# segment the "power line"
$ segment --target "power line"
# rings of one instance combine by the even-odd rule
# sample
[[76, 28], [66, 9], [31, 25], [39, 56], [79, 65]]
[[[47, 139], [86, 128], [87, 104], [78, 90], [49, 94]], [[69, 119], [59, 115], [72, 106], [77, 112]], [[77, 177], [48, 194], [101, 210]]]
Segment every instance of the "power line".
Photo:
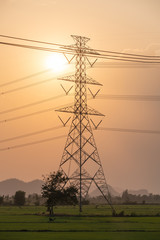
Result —
[[8, 38], [13, 39], [25, 41], [37, 43], [46, 44], [57, 46], [62, 47], [66, 46], [65, 45], [54, 43], [42, 41], [29, 39], [23, 38], [12, 36], [4, 35], [0, 35], [0, 37]]
[[[0, 97], [2, 95], [4, 95], [18, 91], [31, 87], [33, 87], [41, 84], [55, 80], [57, 80], [57, 78], [55, 77], [53, 78], [51, 78], [44, 80], [33, 83], [20, 87], [19, 87], [5, 91], [0, 93]], [[27, 77], [22, 78], [22, 79], [26, 79], [30, 77], [29, 76]], [[69, 74], [72, 74], [72, 72], [68, 73], [67, 72], [67, 76]], [[14, 82], [17, 81], [21, 80], [19, 79], [15, 80], [14, 81]], [[30, 76], [32, 76], [31, 74]]]
[[15, 117], [10, 118], [2, 120], [0, 120], [0, 122], [1, 124], [16, 120], [18, 120], [24, 118], [29, 117], [40, 114], [48, 112], [53, 111], [60, 107], [65, 107], [71, 105], [69, 104], [67, 105], [62, 105], [58, 107], [54, 107], [45, 109], [38, 111], [27, 114], [22, 115]]
[[109, 53], [114, 54], [121, 55], [130, 56], [139, 57], [150, 58], [157, 59], [155, 58], [160, 59], [160, 57], [158, 54], [157, 56], [151, 55], [138, 54], [128, 53], [120, 52], [112, 51], [104, 50], [100, 50], [94, 49], [94, 51], [101, 52]]
[[[154, 61], [157, 59], [149, 59], [137, 60], [141, 58], [132, 57], [128, 57], [124, 56], [119, 57], [114, 55], [102, 54], [95, 53], [91, 52], [84, 52], [83, 56], [94, 57], [104, 59], [116, 60], [121, 61], [131, 62], [140, 63], [159, 64], [160, 62]], [[66, 54], [74, 54], [79, 52], [77, 51], [75, 52], [74, 50], [67, 48], [69, 49], [68, 51], [59, 49], [47, 48], [34, 46], [28, 45], [16, 44], [4, 42], [0, 42], [0, 44], [13, 46], [25, 48], [39, 50], [43, 51], [56, 52]], [[160, 60], [159, 58], [158, 60]]]
[[148, 67], [152, 68], [156, 68], [158, 67], [159, 69], [159, 64], [151, 63], [150, 64], [148, 63], [147, 65], [143, 63], [139, 64], [141, 63], [124, 62], [115, 62], [111, 61], [109, 62], [103, 61], [105, 62], [95, 62], [97, 63], [93, 65], [92, 68], [107, 68], [105, 67], [110, 68], [147, 68], [145, 67], [150, 68]]
[[112, 131], [121, 132], [136, 133], [151, 134], [158, 134], [159, 136], [160, 132], [160, 131], [156, 130], [149, 130], [135, 129], [131, 129], [117, 128], [108, 128], [100, 127], [97, 129], [101, 130]]
[[[96, 96], [96, 99], [104, 99], [117, 100], [121, 100], [138, 101], [160, 101], [160, 96], [152, 95], [151, 96], [145, 95], [118, 95], [106, 94], [103, 94]], [[53, 97], [41, 100], [42, 101], [39, 101], [28, 104], [14, 108], [10, 109], [0, 112], [0, 115], [15, 111], [30, 107], [40, 104], [57, 99], [63, 97], [65, 97], [65, 95], [61, 94], [63, 95], [60, 95]], [[43, 112], [48, 111], [48, 109], [40, 111], [30, 114], [32, 115], [30, 116], [35, 115], [40, 112], [40, 113]], [[4, 120], [0, 121], [0, 123], [9, 121], [9, 119]], [[91, 98], [87, 100], [91, 100], [94, 98], [90, 97]], [[74, 94], [69, 94], [69, 96], [72, 96]], [[20, 116], [16, 118], [18, 119], [22, 117]], [[24, 116], [28, 116], [28, 114], [26, 115], [21, 115]], [[10, 118], [13, 119], [15, 120], [15, 118]]]
[[10, 81], [0, 85], [0, 87], [2, 87], [13, 84], [19, 82], [20, 82], [27, 79], [37, 76], [43, 74], [52, 70], [53, 69], [46, 69], [46, 70], [35, 73], [32, 74], [25, 77], [20, 78], [15, 80]]
[[26, 114], [15, 117], [10, 118], [2, 120], [0, 120], [0, 122], [1, 124], [16, 120], [18, 120], [24, 118], [33, 116], [44, 113], [52, 111], [53, 111], [57, 108], [47, 108], [49, 109], [45, 109], [38, 111]]
[[63, 95], [59, 95], [54, 97], [48, 98], [43, 100], [28, 104], [24, 105], [14, 108], [10, 109], [0, 112], [0, 115], [15, 111], [30, 107], [44, 103], [50, 101], [60, 98], [65, 96], [64, 93]]
[[63, 53], [72, 54], [75, 52], [71, 51], [68, 51], [60, 49], [47, 48], [43, 47], [39, 47], [30, 45], [18, 44], [6, 42], [0, 42], [0, 44], [11, 46], [19, 47], [24, 48], [36, 50], [38, 50], [52, 52]]
[[[119, 53], [119, 55], [116, 55], [111, 52], [111, 53], [109, 51], [103, 51], [103, 52], [110, 53], [110, 54], [104, 54], [104, 53], [102, 54], [97, 51], [96, 53], [96, 49], [90, 49], [90, 53], [89, 51], [87, 52], [86, 53], [84, 48], [84, 54], [90, 54], [94, 56], [95, 54], [98, 58], [98, 56], [104, 56], [108, 57], [121, 58], [127, 59], [138, 60], [143, 60], [147, 62], [151, 60], [156, 61], [160, 61], [160, 56], [157, 56], [155, 59], [155, 57], [153, 58], [145, 56], [146, 55], [140, 56], [131, 54], [133, 56], [129, 56], [130, 54], [127, 54]], [[75, 49], [74, 45], [73, 47], [66, 47], [67, 50], [75, 50]], [[102, 51], [99, 51], [101, 52], [102, 52]]]
[[[113, 131], [135, 133], [139, 133], [156, 134], [160, 134], [160, 131], [148, 130], [132, 129], [114, 128], [98, 128], [101, 130]], [[56, 137], [44, 139], [37, 141], [27, 143], [18, 145], [10, 146], [12, 147], [1, 148], [0, 151], [4, 151], [27, 146], [33, 145], [50, 141], [65, 137], [65, 135], [64, 135]], [[34, 132], [27, 134], [18, 136], [11, 138], [0, 140], [1, 144], [3, 142], [5, 142], [18, 139], [27, 137], [39, 134], [50, 131], [55, 130], [63, 127], [59, 126], [58, 127], [50, 128], [35, 132]]]
[[102, 99], [117, 100], [122, 100], [137, 101], [160, 101], [160, 96], [156, 95], [121, 95], [105, 94], [101, 94], [97, 96], [96, 95], [96, 99]]
[[[157, 56], [151, 55], [138, 54], [128, 53], [122, 52], [112, 51], [106, 50], [94, 49], [90, 48], [90, 51], [104, 52], [107, 53], [119, 55], [129, 56], [136, 57], [151, 58], [156, 59], [157, 57], [159, 61], [160, 57], [158, 54]], [[62, 44], [52, 43], [54, 42], [48, 42], [36, 40], [23, 38], [12, 36], [4, 35], [0, 35], [0, 37], [8, 38], [13, 39], [25, 41], [37, 43], [52, 45], [60, 47], [66, 47], [66, 45]], [[70, 48], [70, 49], [75, 50], [77, 49], [73, 46], [71, 47]], [[66, 48], [69, 49], [69, 47]], [[82, 49], [84, 49], [83, 47]]]
[[131, 58], [125, 59], [121, 57], [117, 57], [110, 55], [103, 55], [93, 54], [95, 55], [84, 54], [84, 56], [93, 57], [99, 58], [101, 59], [105, 59], [114, 60], [128, 62], [140, 63], [151, 64], [159, 64], [160, 62], [160, 61], [158, 62], [153, 60], [152, 62], [150, 58], [150, 60], [138, 60]]
[[18, 145], [11, 146], [3, 148], [0, 149], [0, 151], [3, 151], [15, 149], [19, 148], [33, 145], [42, 143], [51, 141], [59, 139], [66, 137], [66, 135], [63, 135], [59, 136], [51, 138], [44, 139], [37, 141], [27, 143]]
[[[87, 48], [88, 52], [89, 53], [95, 55], [93, 54], [103, 55], [105, 54], [103, 53], [108, 53], [106, 56], [110, 56], [113, 55], [111, 56], [120, 57], [128, 58], [139, 59], [144, 59], [148, 60], [151, 59], [156, 60], [160, 60], [160, 55], [151, 55], [137, 54], [129, 53], [119, 52], [106, 50], [102, 50], [90, 48]], [[73, 45], [71, 46], [65, 46], [65, 49], [70, 50], [78, 50], [75, 48], [77, 47]], [[84, 47], [81, 48], [84, 53], [85, 53], [86, 48], [82, 48]], [[102, 54], [98, 52], [102, 52], [103, 54]], [[110, 54], [112, 55], [107, 55]]]
[[58, 127], [54, 127], [45, 129], [38, 131], [33, 132], [26, 134], [21, 135], [14, 137], [12, 137], [0, 140], [0, 143], [11, 141], [19, 139], [24, 138], [31, 136], [37, 135], [43, 133], [55, 130], [62, 128], [64, 127], [62, 126], [56, 126]]
[[[160, 134], [160, 131], [152, 130], [148, 130], [132, 129], [114, 128], [97, 128], [100, 130], [114, 131], [123, 132], [135, 133], [152, 134]], [[62, 126], [58, 126], [56, 127], [45, 129], [38, 131], [22, 135], [21, 135], [14, 137], [1, 140], [0, 139], [0, 143], [1, 143], [5, 142], [19, 139], [31, 136], [40, 134], [42, 133], [51, 131], [63, 128]], [[12, 149], [16, 148], [23, 147], [31, 145], [45, 142], [57, 139], [58, 138], [65, 137], [65, 135], [63, 135], [63, 136], [51, 138], [45, 139], [38, 141], [22, 144], [13, 146], [0, 149], [0, 151], [3, 151]]]
[[0, 95], [3, 95], [15, 92], [21, 90], [31, 87], [33, 87], [41, 84], [55, 80], [57, 80], [57, 78], [49, 78], [49, 79], [36, 82], [37, 83], [32, 83], [24, 86], [15, 88], [10, 90], [5, 91], [0, 93]]

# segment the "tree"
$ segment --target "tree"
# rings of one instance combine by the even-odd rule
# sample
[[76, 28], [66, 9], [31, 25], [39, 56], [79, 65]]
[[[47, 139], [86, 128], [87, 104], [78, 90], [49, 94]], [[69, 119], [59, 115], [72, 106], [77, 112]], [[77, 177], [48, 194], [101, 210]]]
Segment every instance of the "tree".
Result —
[[19, 206], [23, 206], [25, 203], [25, 192], [23, 191], [18, 191], [15, 193], [14, 200], [14, 204]]
[[72, 186], [66, 187], [65, 185], [68, 179], [67, 178], [61, 171], [59, 171], [51, 173], [43, 178], [44, 183], [42, 186], [42, 191], [41, 189], [42, 197], [46, 198], [46, 204], [50, 213], [50, 216], [53, 216], [53, 206], [57, 205], [58, 204], [77, 204], [78, 202], [77, 197], [76, 195], [78, 191], [77, 191], [76, 187]]
[[0, 205], [3, 205], [4, 200], [4, 196], [0, 196]]
[[125, 203], [129, 203], [129, 195], [128, 190], [125, 190], [122, 194], [122, 201]]

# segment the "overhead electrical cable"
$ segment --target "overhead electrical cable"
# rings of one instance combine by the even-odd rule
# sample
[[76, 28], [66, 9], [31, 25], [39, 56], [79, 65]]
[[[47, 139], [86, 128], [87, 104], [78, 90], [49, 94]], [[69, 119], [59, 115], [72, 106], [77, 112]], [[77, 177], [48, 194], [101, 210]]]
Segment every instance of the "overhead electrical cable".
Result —
[[97, 63], [93, 65], [92, 68], [107, 68], [105, 67], [110, 68], [150, 68], [148, 67], [153, 68], [159, 68], [159, 64], [151, 63], [149, 64], [148, 62], [147, 64], [141, 63], [123, 62], [117, 62], [113, 61], [115, 62], [112, 61], [108, 62], [110, 61], [105, 61], [103, 62], [95, 62]]
[[[103, 94], [95, 97], [97, 98], [95, 99], [104, 99], [117, 100], [121, 100], [138, 101], [160, 101], [160, 96], [156, 96], [138, 95], [115, 95], [107, 94]], [[25, 108], [31, 107], [35, 105], [41, 104], [56, 99], [63, 97], [65, 97], [65, 95], [58, 95], [60, 96], [50, 97], [52, 98], [43, 99], [43, 100], [28, 104], [14, 108], [10, 109], [0, 112], [0, 114], [3, 114], [11, 112]], [[55, 108], [49, 108], [47, 109], [46, 109], [39, 111], [23, 115], [18, 116], [16, 117], [3, 120], [0, 120], [0, 123], [3, 123], [18, 119], [27, 117], [35, 115], [46, 112], [51, 111], [57, 109]], [[91, 94], [88, 100], [93, 100], [93, 96], [92, 98]], [[74, 94], [69, 94], [69, 96], [72, 96]]]
[[9, 119], [0, 120], [0, 122], [1, 124], [10, 122], [11, 121], [22, 119], [27, 117], [36, 116], [34, 115], [42, 114], [48, 112], [54, 111], [56, 108], [52, 108], [54, 107], [50, 108], [49, 108], [34, 112], [26, 114], [20, 115], [15, 117], [7, 118]]
[[33, 83], [23, 86], [8, 90], [0, 93], [0, 95], [3, 95], [15, 92], [21, 90], [32, 87], [42, 84], [48, 82], [55, 80], [57, 80], [57, 78], [48, 78], [50, 79], [40, 81]]
[[84, 54], [85, 56], [98, 58], [101, 59], [105, 59], [114, 60], [128, 62], [140, 63], [151, 64], [159, 64], [160, 62], [160, 61], [158, 62], [153, 60], [153, 61], [149, 60], [145, 61], [147, 60], [138, 60], [130, 58], [126, 59], [125, 59], [121, 57], [110, 56], [112, 55], [109, 56], [105, 55], [100, 55], [96, 54], [98, 55], [94, 54], [95, 55]]
[[[89, 52], [84, 52], [83, 56], [94, 57], [104, 59], [116, 60], [121, 61], [133, 62], [140, 63], [147, 63], [159, 64], [160, 62], [160, 61], [155, 61], [155, 59], [146, 59], [140, 60], [140, 58], [126, 57], [128, 58], [121, 56], [122, 57], [118, 57], [114, 55], [101, 54]], [[0, 42], [0, 44], [8, 45], [13, 46], [19, 47], [32, 49], [46, 51], [52, 52], [56, 52], [66, 54], [77, 54], [78, 52], [79, 51], [69, 50], [71, 51], [67, 50], [67, 51], [65, 50], [49, 48], [40, 47], [28, 45], [16, 44], [4, 42]]]
[[[118, 53], [120, 54], [120, 56], [118, 55], [112, 54], [114, 53], [108, 53], [108, 52], [107, 50], [106, 53], [100, 53], [95, 51], [97, 50], [93, 49], [87, 49], [87, 50], [86, 52], [84, 48], [84, 54], [91, 54], [93, 57], [94, 55], [98, 57], [99, 56], [113, 57], [118, 58], [130, 59], [134, 60], [138, 60], [151, 61], [151, 60], [156, 61], [160, 61], [160, 56], [158, 56], [153, 58], [149, 57], [151, 58], [144, 56], [146, 55], [140, 56], [136, 56], [138, 55], [134, 56], [135, 55], [130, 56], [127, 54]], [[72, 51], [75, 50], [75, 52], [79, 52], [76, 49], [76, 47], [67, 47], [64, 49]], [[106, 54], [107, 52], [108, 54]]]
[[[4, 91], [0, 93], [0, 97], [2, 95], [4, 95], [18, 91], [31, 87], [37, 86], [38, 85], [43, 84], [47, 82], [54, 81], [52, 80], [57, 80], [57, 77], [53, 77], [45, 80], [43, 80], [36, 82], [23, 86], [19, 87]], [[72, 72], [68, 73], [67, 74], [67, 75], [70, 74], [74, 73]]]
[[30, 45], [18, 44], [6, 42], [0, 42], [0, 44], [11, 46], [13, 46], [23, 48], [38, 50], [52, 52], [63, 53], [72, 54], [76, 52], [73, 51], [68, 51], [61, 49], [47, 48], [35, 46]]
[[8, 38], [12, 39], [25, 41], [37, 43], [44, 44], [52, 45], [62, 47], [66, 46], [67, 45], [60, 44], [49, 42], [42, 41], [29, 39], [23, 38], [12, 36], [4, 35], [0, 35], [0, 37]]
[[39, 140], [40, 141], [35, 141], [27, 143], [16, 145], [3, 148], [0, 149], [0, 151], [3, 151], [15, 149], [19, 148], [33, 145], [47, 142], [60, 139], [63, 138], [67, 137], [65, 136], [67, 135], [63, 135], [55, 137]]
[[[65, 96], [64, 94], [62, 95], [60, 95], [49, 98], [39, 101], [24, 105], [10, 109], [3, 111], [0, 112], [0, 115], [12, 112], [26, 108], [41, 104], [52, 100], [58, 99]], [[67, 105], [62, 105], [65, 106]]]
[[100, 94], [96, 96], [96, 99], [102, 99], [117, 100], [122, 100], [137, 101], [160, 101], [160, 96], [156, 95], [121, 95], [105, 94]]
[[[60, 136], [59, 136], [51, 138], [44, 139], [37, 141], [35, 141], [27, 143], [11, 146], [3, 148], [0, 149], [0, 151], [12, 150], [13, 149], [29, 146], [42, 143], [50, 141], [55, 140], [66, 137], [66, 135], [62, 135]], [[98, 128], [101, 130], [113, 131], [126, 132], [143, 133], [156, 134], [160, 134], [160, 131], [148, 130], [131, 129], [114, 128]]]
[[[160, 60], [160, 55], [152, 55], [136, 54], [130, 53], [120, 52], [105, 50], [101, 50], [97, 49], [87, 48], [88, 52], [89, 50], [94, 54], [100, 54], [99, 52], [111, 54], [116, 57], [118, 55], [120, 57], [128, 57], [132, 58], [149, 59]], [[64, 48], [71, 50], [76, 50], [76, 47], [72, 46], [70, 47], [69, 45], [67, 48], [67, 46]], [[85, 52], [85, 47], [84, 50]]]
[[32, 74], [18, 79], [14, 80], [1, 84], [0, 83], [0, 87], [2, 87], [13, 84], [19, 82], [20, 82], [27, 79], [32, 78], [36, 76], [38, 76], [42, 74], [46, 73], [50, 71], [52, 71], [51, 67], [50, 69], [48, 69], [35, 73]]
[[110, 131], [121, 132], [135, 133], [150, 134], [158, 134], [159, 136], [160, 132], [159, 130], [149, 130], [135, 129], [131, 129], [117, 128], [110, 128], [100, 127], [97, 129], [102, 130]]
[[21, 135], [14, 137], [12, 137], [0, 140], [0, 143], [11, 141], [19, 139], [28, 137], [44, 133], [52, 131], [59, 129], [64, 128], [64, 126], [58, 126], [50, 128], [49, 128], [33, 132]]
[[[155, 59], [156, 58], [160, 59], [160, 57], [158, 54], [157, 56], [153, 55], [136, 54], [132, 53], [121, 52], [105, 50], [95, 49], [89, 48], [90, 51], [99, 52], [103, 52], [112, 54], [128, 56], [136, 57], [153, 58]], [[70, 47], [63, 44], [59, 44], [51, 42], [48, 42], [36, 40], [24, 38], [17, 37], [13, 36], [5, 35], [0, 35], [0, 37], [13, 39], [18, 40], [26, 41], [31, 42], [43, 44], [53, 45], [55, 46], [68, 48]], [[76, 48], [72, 45], [71, 49], [75, 50]], [[83, 49], [82, 47], [81, 49]]]
[[94, 49], [94, 51], [101, 52], [103, 52], [113, 54], [122, 55], [126, 56], [141, 57], [148, 58], [157, 59], [155, 58], [160, 59], [160, 56], [159, 55], [155, 56], [156, 55], [150, 55], [138, 54], [130, 53], [120, 52], [112, 51], [104, 50], [100, 50]]

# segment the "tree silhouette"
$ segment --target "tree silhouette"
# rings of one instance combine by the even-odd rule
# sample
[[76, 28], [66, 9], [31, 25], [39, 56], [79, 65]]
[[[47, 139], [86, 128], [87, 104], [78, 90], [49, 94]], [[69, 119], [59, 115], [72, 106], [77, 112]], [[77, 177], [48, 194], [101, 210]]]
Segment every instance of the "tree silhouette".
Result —
[[15, 193], [14, 200], [14, 204], [19, 206], [23, 206], [25, 203], [25, 192], [23, 191], [18, 191]]
[[2, 205], [4, 201], [4, 196], [0, 196], [0, 205]]
[[68, 179], [67, 178], [61, 171], [57, 171], [57, 172], [50, 173], [49, 175], [43, 177], [44, 184], [42, 185], [42, 189], [41, 191], [42, 195], [46, 200], [46, 204], [50, 213], [50, 216], [53, 216], [53, 206], [57, 205], [58, 204], [74, 204], [74, 205], [78, 202], [76, 194], [77, 194], [77, 190], [75, 186], [68, 186], [70, 187], [65, 186], [66, 183]]

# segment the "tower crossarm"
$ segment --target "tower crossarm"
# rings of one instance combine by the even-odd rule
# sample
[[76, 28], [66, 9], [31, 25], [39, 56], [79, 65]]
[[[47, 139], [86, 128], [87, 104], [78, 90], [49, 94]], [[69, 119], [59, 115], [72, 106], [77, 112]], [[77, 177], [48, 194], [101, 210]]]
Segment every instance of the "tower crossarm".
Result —
[[[82, 81], [82, 83], [95, 85], [99, 85], [102, 86], [102, 84], [92, 78], [88, 76], [86, 76]], [[72, 82], [76, 82], [76, 76], [74, 75], [69, 75], [71, 76], [67, 76], [59, 78], [56, 80], [60, 80]]]
[[[80, 113], [80, 109], [78, 108], [75, 109], [74, 107], [76, 106], [72, 105], [70, 106], [65, 107], [63, 108], [57, 109], [54, 111], [60, 112], [64, 112], [69, 113], [78, 114]], [[87, 109], [84, 111], [83, 111], [83, 115], [92, 115], [101, 116], [105, 116], [105, 115], [96, 110], [91, 107], [87, 106]], [[81, 109], [83, 110], [85, 109]]]

